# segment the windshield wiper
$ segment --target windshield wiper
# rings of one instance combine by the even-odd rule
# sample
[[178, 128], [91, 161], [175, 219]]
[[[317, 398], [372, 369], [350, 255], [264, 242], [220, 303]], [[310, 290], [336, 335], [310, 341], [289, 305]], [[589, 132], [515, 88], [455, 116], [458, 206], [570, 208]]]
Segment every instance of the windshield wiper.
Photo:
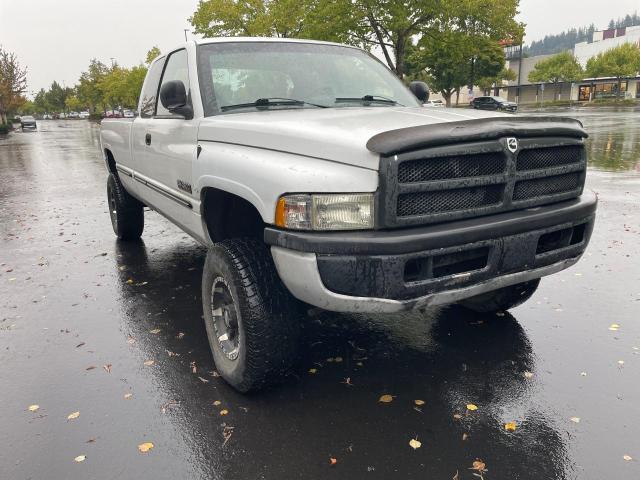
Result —
[[301, 100], [277, 97], [271, 97], [267, 98], [259, 98], [254, 102], [221, 106], [220, 108], [223, 112], [236, 109], [247, 108], [264, 108], [274, 106], [300, 106], [309, 105], [320, 108], [328, 108], [328, 106], [313, 103]]
[[339, 97], [335, 99], [336, 103], [347, 102], [362, 102], [366, 104], [369, 103], [380, 103], [384, 104], [404, 106], [404, 105], [390, 98], [379, 95], [365, 95], [362, 97]]

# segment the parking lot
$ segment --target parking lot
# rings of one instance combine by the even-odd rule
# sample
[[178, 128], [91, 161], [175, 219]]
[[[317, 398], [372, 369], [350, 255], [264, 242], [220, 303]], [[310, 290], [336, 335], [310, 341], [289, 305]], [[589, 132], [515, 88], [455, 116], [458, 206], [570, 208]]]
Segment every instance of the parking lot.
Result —
[[[36, 132], [17, 132], [0, 139], [0, 414], [0, 479], [128, 478], [217, 479], [391, 479], [472, 479], [480, 460], [485, 466], [484, 479], [569, 479], [640, 478], [640, 169], [640, 109], [585, 108], [576, 110], [554, 110], [532, 114], [573, 115], [583, 121], [589, 134], [590, 173], [586, 185], [599, 194], [599, 210], [591, 245], [578, 265], [544, 280], [532, 300], [502, 316], [483, 316], [453, 307], [393, 316], [351, 315], [314, 312], [299, 320], [305, 325], [304, 354], [296, 371], [278, 388], [247, 396], [234, 392], [215, 373], [201, 316], [200, 277], [206, 250], [158, 214], [145, 211], [145, 232], [141, 243], [118, 243], [113, 235], [106, 203], [106, 175], [99, 148], [99, 126], [85, 121], [40, 121]], [[139, 444], [153, 442], [152, 450], [141, 454]], [[420, 448], [411, 448], [410, 440], [420, 441]], [[515, 421], [515, 431], [504, 427]]]

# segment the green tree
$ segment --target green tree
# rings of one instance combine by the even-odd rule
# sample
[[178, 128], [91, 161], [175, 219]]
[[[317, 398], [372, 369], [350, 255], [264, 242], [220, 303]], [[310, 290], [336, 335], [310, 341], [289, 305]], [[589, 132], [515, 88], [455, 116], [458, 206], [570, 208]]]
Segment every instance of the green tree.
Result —
[[590, 58], [587, 63], [586, 70], [587, 76], [595, 78], [598, 77], [615, 77], [617, 81], [617, 93], [616, 98], [620, 97], [622, 78], [634, 76], [640, 71], [640, 47], [630, 43], [626, 43], [619, 46], [599, 54], [595, 57]]
[[437, 34], [440, 27], [446, 25], [445, 30], [455, 28], [466, 33], [477, 31], [496, 38], [505, 38], [519, 31], [519, 25], [513, 19], [517, 12], [518, 0], [496, 0], [489, 2], [482, 0], [203, 0], [190, 20], [197, 33], [207, 36], [266, 36], [311, 38], [349, 43], [369, 48], [378, 47], [389, 67], [402, 79], [406, 72], [405, 67], [414, 39]]
[[62, 87], [57, 81], [54, 81], [49, 89], [46, 93], [46, 101], [53, 111], [58, 112], [64, 112], [66, 109], [65, 101], [68, 95], [67, 89]]
[[65, 100], [65, 104], [66, 108], [70, 111], [78, 111], [82, 109], [83, 105], [76, 95], [70, 95], [72, 96], [68, 96]]
[[484, 77], [479, 78], [476, 82], [479, 87], [484, 90], [486, 95], [490, 89], [495, 87], [499, 87], [505, 81], [513, 81], [517, 79], [517, 74], [512, 70], [508, 68], [504, 67], [497, 75]]
[[18, 107], [24, 103], [25, 99], [23, 95], [27, 88], [26, 69], [22, 67], [14, 53], [6, 51], [0, 45], [0, 124], [7, 123], [7, 114], [15, 111]]
[[577, 59], [572, 52], [562, 52], [542, 60], [538, 62], [528, 76], [529, 81], [535, 83], [549, 83], [556, 86], [554, 93], [554, 100], [557, 100], [559, 82], [574, 82], [583, 78], [584, 74], [583, 70]]
[[103, 108], [103, 93], [100, 88], [100, 83], [108, 73], [108, 69], [106, 65], [95, 58], [91, 60], [87, 71], [81, 74], [77, 87], [77, 95], [80, 101], [89, 107], [91, 112], [95, 113], [98, 108]]
[[41, 114], [47, 113], [51, 111], [50, 105], [48, 104], [46, 91], [44, 89], [40, 89], [40, 91], [35, 95], [34, 100], [34, 104], [35, 112]]
[[145, 62], [149, 66], [153, 61], [156, 58], [161, 55], [161, 51], [160, 50], [157, 46], [153, 46], [147, 53], [146, 55]]

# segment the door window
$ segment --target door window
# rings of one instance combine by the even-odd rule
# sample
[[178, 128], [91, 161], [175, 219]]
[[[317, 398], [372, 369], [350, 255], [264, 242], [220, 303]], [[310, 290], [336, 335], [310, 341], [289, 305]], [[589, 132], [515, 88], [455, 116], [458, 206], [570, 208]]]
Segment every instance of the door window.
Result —
[[156, 102], [161, 74], [164, 64], [164, 57], [152, 65], [145, 79], [140, 100], [139, 110], [141, 118], [149, 118], [153, 116], [155, 112]]
[[[170, 55], [167, 62], [165, 70], [162, 77], [161, 88], [166, 82], [179, 80], [183, 82], [187, 94], [187, 98], [190, 98], [190, 88], [188, 70], [187, 53], [185, 49], [174, 52]], [[157, 106], [156, 115], [161, 116], [171, 116], [172, 114], [163, 106], [161, 102], [158, 102]]]

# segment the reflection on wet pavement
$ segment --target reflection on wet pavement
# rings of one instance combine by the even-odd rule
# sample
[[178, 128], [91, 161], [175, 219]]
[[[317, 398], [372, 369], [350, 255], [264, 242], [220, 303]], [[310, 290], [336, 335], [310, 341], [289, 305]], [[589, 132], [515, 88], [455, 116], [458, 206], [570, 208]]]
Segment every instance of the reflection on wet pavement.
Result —
[[[345, 315], [314, 311], [303, 317], [304, 343], [297, 370], [277, 388], [245, 397], [228, 388], [215, 373], [201, 316], [200, 281], [205, 250], [154, 212], [147, 212], [143, 242], [116, 243], [109, 223], [104, 192], [106, 175], [100, 159], [96, 127], [80, 121], [40, 122], [40, 131], [0, 138], [0, 372], [3, 385], [0, 478], [217, 478], [232, 479], [345, 478], [476, 478], [469, 469], [477, 458], [486, 463], [485, 479], [591, 479], [640, 477], [638, 462], [623, 460], [623, 454], [640, 459], [636, 434], [640, 400], [638, 385], [640, 328], [636, 321], [640, 303], [640, 266], [636, 257], [640, 240], [640, 186], [637, 178], [614, 172], [639, 168], [639, 122], [632, 128], [633, 111], [597, 113], [576, 112], [589, 131], [592, 168], [589, 186], [599, 192], [600, 210], [591, 248], [578, 266], [545, 280], [531, 301], [503, 316], [481, 316], [456, 307], [393, 316]], [[142, 442], [154, 442], [154, 450], [142, 455], [136, 448]], [[394, 396], [390, 404], [377, 401], [383, 393]], [[408, 444], [414, 437], [423, 444], [415, 451]], [[515, 432], [504, 430], [506, 422], [516, 422]], [[88, 457], [79, 465], [72, 460], [80, 454]], [[67, 415], [79, 410], [79, 419], [69, 421]], [[37, 412], [25, 411], [30, 404], [41, 405]], [[607, 330], [612, 322], [620, 325], [620, 331]]]

